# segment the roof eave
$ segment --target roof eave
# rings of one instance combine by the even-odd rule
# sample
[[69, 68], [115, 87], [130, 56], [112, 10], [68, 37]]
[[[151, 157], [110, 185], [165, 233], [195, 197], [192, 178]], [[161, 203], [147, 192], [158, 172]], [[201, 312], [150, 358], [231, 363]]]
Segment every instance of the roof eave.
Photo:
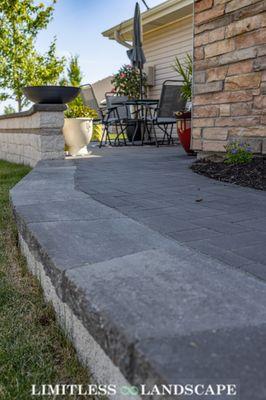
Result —
[[[172, 15], [174, 19], [178, 20], [179, 18], [183, 18], [187, 15], [191, 15], [193, 11], [193, 6], [194, 0], [169, 0], [149, 10], [142, 13], [142, 18], [143, 30], [144, 34], [148, 32], [153, 29], [156, 25], [156, 21], [159, 22], [159, 20], [168, 17]], [[102, 35], [112, 40], [115, 40], [115, 32], [119, 32], [126, 40], [130, 40], [132, 30], [133, 22], [133, 17], [103, 32]], [[177, 12], [181, 12], [180, 13], [176, 19]]]

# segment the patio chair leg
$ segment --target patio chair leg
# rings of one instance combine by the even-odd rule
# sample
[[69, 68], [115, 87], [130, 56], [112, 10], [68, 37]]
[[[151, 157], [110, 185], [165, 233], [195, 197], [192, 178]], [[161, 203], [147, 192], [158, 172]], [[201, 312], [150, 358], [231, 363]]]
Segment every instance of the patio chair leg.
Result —
[[148, 140], [150, 141], [151, 144], [151, 129], [150, 131], [149, 126], [147, 123]]
[[122, 136], [124, 141], [124, 145], [127, 146], [125, 135], [124, 129], [122, 129]]
[[99, 147], [100, 149], [102, 147], [104, 138], [106, 133], [106, 126], [104, 126], [102, 133], [100, 142]]
[[173, 136], [172, 138], [174, 124], [172, 124], [171, 127], [169, 139], [170, 139], [169, 143], [169, 145], [171, 140], [173, 145], [174, 143], [174, 141]]
[[141, 133], [142, 147], [144, 145], [145, 133], [146, 126], [143, 125], [142, 127], [142, 124], [140, 124]]
[[168, 126], [167, 125], [163, 126], [165, 127], [165, 129], [167, 136], [168, 145], [170, 145], [171, 139], [171, 134], [168, 133]]
[[115, 123], [116, 137], [114, 141], [114, 145], [118, 144], [117, 145], [119, 146], [120, 145], [119, 134], [117, 123], [116, 125]]
[[162, 141], [162, 146], [164, 143], [165, 139], [167, 135], [167, 133], [165, 129], [166, 128], [162, 129], [164, 133], [164, 135]]
[[159, 144], [157, 138], [156, 130], [154, 124], [151, 126], [153, 126], [153, 130], [155, 141], [156, 147], [159, 147]]
[[109, 142], [110, 147], [111, 145], [112, 147], [112, 144], [109, 132], [107, 129], [106, 142], [107, 145], [107, 138]]
[[159, 125], [158, 126], [158, 127], [164, 134], [161, 144], [163, 145], [166, 137], [168, 138], [167, 127], [164, 125], [163, 127]]

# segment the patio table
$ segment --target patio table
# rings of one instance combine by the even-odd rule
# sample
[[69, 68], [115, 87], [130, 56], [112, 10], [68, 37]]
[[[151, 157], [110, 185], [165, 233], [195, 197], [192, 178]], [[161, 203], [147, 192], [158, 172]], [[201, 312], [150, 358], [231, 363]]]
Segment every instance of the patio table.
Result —
[[134, 133], [132, 137], [132, 145], [134, 145], [134, 140], [140, 126], [141, 131], [141, 135], [142, 141], [141, 145], [145, 144], [144, 143], [145, 134], [148, 133], [148, 137], [151, 144], [151, 138], [150, 133], [148, 129], [147, 122], [147, 118], [149, 111], [151, 114], [152, 110], [151, 106], [157, 106], [159, 102], [159, 100], [155, 99], [137, 99], [133, 100], [128, 100], [124, 102], [118, 103], [115, 104], [118, 105], [132, 106], [136, 107], [134, 113], [136, 117], [134, 119], [136, 123], [136, 125]]

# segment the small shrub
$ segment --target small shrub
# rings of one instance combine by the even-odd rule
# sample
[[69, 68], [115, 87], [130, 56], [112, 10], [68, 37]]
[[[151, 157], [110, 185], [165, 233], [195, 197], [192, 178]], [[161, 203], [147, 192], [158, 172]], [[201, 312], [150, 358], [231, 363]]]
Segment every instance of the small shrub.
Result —
[[226, 152], [226, 154], [225, 163], [230, 164], [245, 164], [251, 162], [253, 158], [252, 150], [248, 143], [243, 143], [236, 141], [234, 141], [225, 146]]
[[93, 127], [93, 132], [92, 141], [100, 141], [102, 136], [103, 130], [103, 128], [101, 124], [95, 124]]
[[95, 116], [96, 112], [90, 108], [81, 104], [72, 104], [70, 103], [67, 110], [64, 112], [66, 118], [95, 118]]
[[[134, 68], [130, 65], [123, 65], [119, 70], [114, 76], [112, 83], [114, 86], [114, 93], [121, 96], [128, 96], [129, 98], [136, 99], [140, 98], [140, 88], [141, 78], [140, 71], [136, 68]], [[142, 80], [143, 90], [146, 95], [147, 85], [147, 75], [142, 70]]]

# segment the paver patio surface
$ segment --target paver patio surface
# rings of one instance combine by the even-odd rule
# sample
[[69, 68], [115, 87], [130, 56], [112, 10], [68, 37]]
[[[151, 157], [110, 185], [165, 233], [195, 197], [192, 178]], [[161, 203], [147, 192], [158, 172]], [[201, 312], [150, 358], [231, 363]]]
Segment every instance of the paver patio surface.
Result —
[[[55, 291], [59, 301], [67, 305], [73, 314], [70, 320], [75, 316], [101, 348], [114, 366], [131, 384], [192, 383], [235, 383], [240, 385], [241, 400], [266, 400], [265, 368], [266, 362], [266, 267], [265, 192], [218, 182], [193, 173], [189, 168], [192, 158], [187, 156], [178, 147], [130, 147], [94, 149], [91, 157], [83, 159], [42, 162], [10, 192], [24, 252], [32, 269], [46, 282], [51, 282], [46, 293]], [[98, 350], [87, 345], [81, 349], [91, 361], [90, 366], [96, 377], [109, 370], [105, 364], [99, 367]]]
[[94, 199], [147, 226], [163, 235], [220, 261], [254, 275], [262, 280], [266, 279], [266, 193], [261, 191], [215, 181], [192, 172], [188, 167], [194, 159], [183, 154], [182, 149], [176, 147], [162, 148], [136, 148], [107, 148], [100, 151], [94, 149], [93, 154], [100, 156], [76, 162], [77, 168], [75, 179], [76, 188], [88, 194]]

